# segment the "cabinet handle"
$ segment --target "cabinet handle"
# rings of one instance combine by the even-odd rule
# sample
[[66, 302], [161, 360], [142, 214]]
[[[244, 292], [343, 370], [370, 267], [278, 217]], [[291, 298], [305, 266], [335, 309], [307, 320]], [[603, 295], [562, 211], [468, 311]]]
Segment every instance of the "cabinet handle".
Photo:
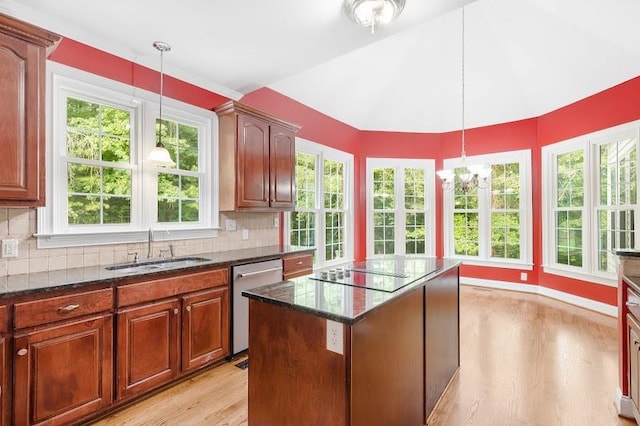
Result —
[[296, 265], [302, 265], [303, 263], [303, 261], [300, 261], [296, 262]]
[[191, 310], [191, 306], [187, 306], [186, 309], [186, 311], [190, 312]]
[[26, 355], [28, 351], [26, 350], [28, 349], [22, 348], [17, 351], [17, 355], [22, 356]]
[[66, 306], [58, 308], [58, 312], [61, 313], [66, 313], [71, 312], [79, 308], [80, 306], [80, 304], [70, 304]]
[[174, 308], [173, 312], [174, 314], [178, 314], [179, 312], [178, 308]]
[[627, 301], [626, 304], [626, 306], [631, 307], [636, 307], [640, 306], [640, 303], [636, 303]]
[[638, 340], [634, 340], [634, 346], [636, 346], [640, 344], [640, 342]]
[[252, 272], [242, 273], [238, 274], [238, 277], [241, 278], [257, 275], [270, 272], [282, 270], [282, 267], [273, 267], [275, 268], [270, 268], [262, 270], [260, 270]]

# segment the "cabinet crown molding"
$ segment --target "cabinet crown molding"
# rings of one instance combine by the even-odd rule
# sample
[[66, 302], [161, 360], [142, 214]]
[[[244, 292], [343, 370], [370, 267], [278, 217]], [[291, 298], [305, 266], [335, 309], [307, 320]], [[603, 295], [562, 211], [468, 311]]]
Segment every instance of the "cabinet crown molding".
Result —
[[219, 116], [239, 112], [244, 114], [253, 116], [257, 118], [276, 123], [296, 133], [302, 126], [289, 122], [270, 114], [252, 107], [236, 101], [231, 100], [214, 108], [213, 111]]

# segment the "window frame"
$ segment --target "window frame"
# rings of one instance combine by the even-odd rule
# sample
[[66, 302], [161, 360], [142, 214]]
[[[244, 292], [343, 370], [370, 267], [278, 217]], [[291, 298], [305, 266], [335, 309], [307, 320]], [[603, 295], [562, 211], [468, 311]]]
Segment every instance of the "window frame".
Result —
[[[314, 156], [315, 178], [315, 190], [314, 205], [313, 209], [305, 208], [300, 211], [313, 212], [316, 222], [314, 267], [318, 268], [342, 264], [353, 261], [355, 237], [354, 232], [354, 184], [354, 156], [349, 153], [316, 143], [296, 136], [296, 152]], [[339, 258], [329, 261], [325, 257], [325, 214], [336, 210], [324, 207], [324, 163], [325, 159], [344, 163], [344, 210], [345, 214], [344, 221], [344, 239], [345, 253]], [[291, 229], [291, 211], [284, 215], [284, 239], [290, 245]]]
[[381, 158], [367, 158], [366, 160], [366, 204], [367, 208], [366, 221], [366, 248], [367, 258], [383, 258], [385, 254], [374, 254], [374, 245], [375, 241], [374, 224], [373, 192], [373, 170], [379, 168], [394, 168], [394, 191], [395, 201], [393, 209], [385, 209], [385, 212], [393, 212], [395, 216], [394, 227], [394, 254], [404, 255], [406, 251], [406, 241], [405, 234], [407, 213], [415, 212], [415, 209], [405, 209], [405, 191], [404, 169], [411, 168], [424, 170], [425, 210], [420, 212], [425, 212], [425, 226], [428, 231], [425, 243], [425, 254], [410, 254], [406, 256], [427, 256], [436, 257], [436, 205], [435, 182], [435, 159]]
[[[217, 128], [217, 118], [213, 112], [169, 98], [163, 97], [163, 119], [171, 120], [198, 127], [199, 139], [200, 206], [199, 222], [181, 223], [157, 222], [157, 173], [163, 170], [143, 161], [155, 145], [155, 122], [159, 115], [159, 95], [148, 91], [60, 64], [47, 61], [46, 113], [47, 119], [46, 195], [47, 205], [38, 209], [38, 231], [36, 235], [38, 248], [48, 248], [138, 242], [147, 240], [150, 228], [154, 231], [154, 238], [177, 240], [182, 239], [216, 237], [219, 227], [218, 210], [218, 185], [214, 177], [218, 177], [218, 136], [212, 129]], [[130, 166], [132, 170], [131, 207], [131, 223], [121, 225], [68, 225], [67, 220], [66, 100], [69, 96], [128, 110], [132, 112], [131, 125]]]
[[533, 270], [533, 238], [531, 149], [526, 149], [471, 156], [465, 158], [467, 159], [457, 158], [443, 159], [443, 165], [445, 169], [453, 169], [463, 167], [470, 164], [482, 164], [490, 167], [495, 164], [519, 163], [520, 183], [520, 205], [519, 209], [520, 219], [520, 259], [491, 258], [491, 217], [493, 212], [491, 202], [491, 178], [489, 178], [487, 186], [478, 188], [478, 200], [479, 252], [478, 256], [463, 256], [455, 254], [453, 241], [454, 233], [453, 227], [454, 199], [454, 189], [443, 189], [443, 247], [444, 257], [462, 260], [465, 264], [514, 269]]
[[[542, 147], [542, 194], [543, 262], [542, 266], [543, 272], [566, 277], [611, 286], [617, 286], [617, 273], [599, 271], [597, 259], [598, 253], [598, 212], [601, 208], [599, 201], [600, 192], [599, 177], [599, 157], [598, 150], [601, 145], [613, 142], [618, 138], [626, 136], [634, 136], [638, 142], [636, 146], [636, 164], [640, 166], [640, 120], [623, 124], [555, 143]], [[560, 264], [555, 261], [555, 222], [557, 183], [556, 156], [577, 150], [582, 150], [584, 155], [583, 180], [584, 204], [582, 210], [582, 242], [583, 262], [582, 267], [578, 267]], [[640, 207], [635, 212], [635, 223], [640, 225]], [[640, 238], [636, 238], [635, 244], [636, 248], [640, 248]], [[637, 179], [640, 180], [640, 176], [637, 171]]]

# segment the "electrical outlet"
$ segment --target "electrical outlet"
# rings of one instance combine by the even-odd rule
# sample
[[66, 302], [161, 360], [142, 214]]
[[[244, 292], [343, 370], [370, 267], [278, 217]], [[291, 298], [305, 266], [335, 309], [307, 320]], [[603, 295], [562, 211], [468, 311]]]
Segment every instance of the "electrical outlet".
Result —
[[275, 228], [279, 227], [279, 218], [277, 215], [274, 217], [274, 221], [273, 224]]
[[2, 241], [2, 257], [7, 258], [18, 257], [18, 240], [14, 239], [7, 239]]
[[249, 229], [242, 229], [242, 239], [244, 240], [248, 240], [249, 238]]
[[235, 231], [236, 229], [236, 220], [228, 219], [226, 221], [226, 230], [229, 231]]
[[326, 334], [327, 338], [326, 345], [327, 350], [343, 355], [344, 351], [344, 345], [343, 341], [344, 327], [342, 323], [337, 322], [327, 319], [326, 322]]
[[521, 281], [527, 281], [528, 277], [528, 274], [525, 272], [521, 272], [520, 277]]

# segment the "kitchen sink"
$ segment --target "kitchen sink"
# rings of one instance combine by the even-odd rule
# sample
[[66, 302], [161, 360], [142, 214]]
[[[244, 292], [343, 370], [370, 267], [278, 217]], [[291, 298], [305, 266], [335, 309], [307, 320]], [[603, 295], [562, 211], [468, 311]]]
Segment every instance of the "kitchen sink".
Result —
[[202, 263], [211, 261], [211, 259], [202, 257], [181, 257], [183, 258], [161, 259], [150, 261], [136, 262], [114, 265], [106, 267], [104, 269], [120, 273], [130, 273], [149, 272], [168, 269], [174, 269], [183, 267], [192, 266]]

